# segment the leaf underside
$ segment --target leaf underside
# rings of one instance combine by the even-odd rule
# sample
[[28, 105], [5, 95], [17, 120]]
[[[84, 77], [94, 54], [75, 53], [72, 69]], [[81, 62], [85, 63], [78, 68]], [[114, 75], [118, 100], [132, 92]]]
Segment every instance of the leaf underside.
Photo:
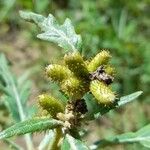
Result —
[[150, 148], [150, 124], [147, 125], [136, 132], [130, 132], [115, 136], [108, 138], [103, 139], [100, 141], [96, 143], [98, 144], [97, 149], [98, 147], [100, 148], [104, 146], [113, 145], [111, 144], [127, 143], [135, 143], [139, 142], [141, 144], [145, 147]]
[[70, 19], [67, 18], [64, 23], [65, 24], [59, 25], [53, 15], [49, 14], [47, 18], [43, 16], [32, 12], [28, 12], [20, 11], [20, 16], [24, 19], [28, 21], [33, 22], [38, 25], [41, 29], [41, 30], [43, 33], [37, 35], [37, 37], [43, 40], [49, 41], [57, 44], [62, 48], [67, 51], [76, 51], [81, 49], [82, 41], [81, 36], [76, 34], [73, 26]]
[[143, 93], [142, 91], [139, 91], [135, 92], [129, 95], [121, 97], [119, 101], [118, 102], [118, 106], [121, 106], [136, 99], [138, 97]]

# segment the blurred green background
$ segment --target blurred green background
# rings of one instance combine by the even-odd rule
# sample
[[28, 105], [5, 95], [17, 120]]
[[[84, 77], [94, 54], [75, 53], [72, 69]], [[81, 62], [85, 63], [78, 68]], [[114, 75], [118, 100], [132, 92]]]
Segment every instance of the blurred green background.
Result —
[[[51, 91], [57, 95], [57, 91], [55, 86], [50, 86], [47, 80], [44, 76], [44, 67], [51, 62], [55, 62], [63, 57], [64, 51], [53, 44], [37, 39], [36, 35], [41, 31], [34, 25], [26, 22], [19, 17], [18, 10], [27, 10], [42, 14], [46, 16], [51, 12], [61, 24], [62, 24], [66, 17], [70, 18], [75, 26], [76, 32], [82, 36], [83, 44], [82, 54], [87, 58], [91, 58], [102, 49], [108, 49], [113, 56], [112, 63], [116, 68], [117, 72], [114, 87], [118, 94], [118, 97], [129, 94], [136, 91], [141, 90], [144, 92], [138, 101], [129, 104], [122, 108], [111, 112], [94, 122], [88, 127], [90, 131], [85, 138], [90, 144], [95, 139], [104, 137], [129, 131], [134, 131], [150, 122], [150, 94], [149, 90], [150, 86], [150, 50], [148, 49], [150, 46], [150, 21], [149, 17], [150, 11], [150, 0], [0, 0], [0, 52], [4, 52], [10, 61], [13, 71], [18, 75], [31, 68], [36, 68], [36, 74], [32, 75], [33, 84], [31, 97], [32, 103], [36, 103], [36, 98], [39, 93], [47, 91]], [[136, 145], [127, 145], [112, 147], [106, 147], [105, 149], [138, 149], [142, 149], [139, 145], [135, 144]], [[0, 116], [1, 114], [0, 123], [2, 127], [10, 121], [3, 112], [3, 105], [0, 104]]]

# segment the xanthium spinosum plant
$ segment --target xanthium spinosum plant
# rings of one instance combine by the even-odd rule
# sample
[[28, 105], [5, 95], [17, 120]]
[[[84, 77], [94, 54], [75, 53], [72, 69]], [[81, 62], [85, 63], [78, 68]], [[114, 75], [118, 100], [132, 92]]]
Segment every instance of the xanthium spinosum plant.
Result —
[[[82, 41], [81, 36], [76, 34], [71, 22], [68, 18], [65, 20], [64, 24], [60, 25], [57, 22], [54, 17], [50, 14], [47, 18], [41, 15], [30, 12], [26, 12], [20, 11], [20, 16], [24, 19], [28, 21], [33, 22], [38, 25], [43, 33], [37, 35], [38, 38], [52, 42], [57, 44], [66, 51], [66, 53], [63, 58], [63, 62], [56, 64], [49, 64], [45, 69], [45, 75], [49, 78], [51, 83], [54, 82], [59, 86], [61, 93], [68, 99], [65, 103], [61, 100], [50, 94], [42, 94], [38, 96], [38, 104], [40, 108], [44, 112], [41, 116], [32, 118], [23, 118], [17, 123], [1, 132], [0, 133], [0, 139], [7, 140], [5, 139], [17, 135], [22, 135], [26, 134], [29, 135], [25, 137], [27, 146], [29, 150], [35, 149], [31, 142], [32, 138], [29, 133], [44, 131], [49, 131], [41, 142], [38, 148], [39, 150], [44, 149], [55, 150], [59, 149], [64, 150], [80, 150], [97, 149], [103, 146], [108, 144], [123, 143], [128, 142], [129, 138], [133, 142], [139, 142], [146, 147], [150, 146], [142, 141], [134, 140], [136, 137], [141, 136], [137, 133], [141, 131], [140, 130], [134, 133], [133, 133], [132, 137], [128, 136], [124, 136], [124, 141], [119, 140], [122, 136], [122, 135], [115, 137], [101, 140], [95, 144], [91, 146], [86, 146], [82, 140], [82, 136], [79, 132], [82, 130], [82, 126], [89, 121], [95, 119], [106, 113], [111, 110], [123, 105], [133, 100], [143, 93], [140, 91], [134, 93], [123, 97], [119, 98], [116, 93], [112, 88], [111, 85], [114, 81], [114, 79], [116, 72], [114, 66], [111, 65], [110, 60], [112, 56], [109, 51], [104, 49], [99, 52], [96, 56], [88, 60], [84, 59], [84, 58], [80, 52], [82, 48]], [[23, 114], [21, 104], [19, 101], [19, 96], [21, 97], [18, 90], [17, 94], [17, 87], [14, 92], [16, 96], [16, 107], [19, 111], [19, 114]], [[145, 130], [150, 127], [149, 125], [141, 129], [144, 133], [148, 133]], [[14, 143], [8, 142], [16, 148], [22, 149]], [[11, 82], [10, 85], [14, 85], [10, 88], [14, 89], [15, 82]], [[3, 68], [0, 67], [0, 76], [3, 72]], [[142, 138], [146, 140], [144, 134]], [[13, 78], [10, 80], [13, 81]]]

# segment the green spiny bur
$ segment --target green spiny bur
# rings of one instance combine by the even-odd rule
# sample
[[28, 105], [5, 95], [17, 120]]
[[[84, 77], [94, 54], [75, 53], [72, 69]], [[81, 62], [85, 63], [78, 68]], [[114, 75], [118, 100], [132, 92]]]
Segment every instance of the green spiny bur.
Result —
[[81, 53], [75, 52], [74, 53], [70, 53], [64, 56], [64, 60], [69, 69], [73, 72], [75, 76], [82, 78], [85, 78], [83, 77], [87, 78], [89, 74], [88, 70], [87, 69], [86, 64], [83, 59], [81, 55], [79, 54]]
[[91, 80], [90, 86], [90, 90], [91, 92], [94, 96], [98, 102], [98, 103], [107, 105], [111, 104], [115, 101], [116, 97], [114, 93], [110, 88], [110, 87], [103, 83], [97, 80], [93, 80], [92, 82]]
[[108, 51], [104, 50], [102, 51], [95, 56], [88, 65], [88, 68], [89, 72], [94, 72], [98, 67], [102, 65], [106, 65], [111, 57], [110, 53]]
[[57, 113], [62, 112], [64, 111], [64, 107], [62, 103], [60, 101], [49, 95], [43, 94], [44, 95], [40, 95], [39, 98], [39, 104], [42, 108], [42, 109], [47, 111], [53, 118], [56, 118]]
[[89, 83], [78, 79], [76, 77], [72, 77], [68, 79], [63, 82], [61, 86], [62, 91], [67, 94], [67, 95], [73, 99], [78, 99], [82, 98], [85, 93], [89, 90]]
[[46, 75], [53, 81], [57, 82], [61, 82], [66, 79], [70, 76], [71, 76], [71, 72], [70, 71], [67, 67], [55, 64], [51, 64], [47, 67], [46, 68]]

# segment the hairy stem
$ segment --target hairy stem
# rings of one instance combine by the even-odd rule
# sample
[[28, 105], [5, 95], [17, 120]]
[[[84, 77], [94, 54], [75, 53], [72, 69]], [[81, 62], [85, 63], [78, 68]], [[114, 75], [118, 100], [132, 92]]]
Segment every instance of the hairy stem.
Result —
[[60, 148], [60, 147], [59, 143], [62, 137], [62, 128], [56, 128], [55, 130], [55, 134], [53, 142], [49, 145], [48, 150], [59, 150]]
[[45, 150], [48, 146], [51, 140], [54, 135], [54, 131], [52, 130], [50, 130], [48, 134], [46, 134], [44, 138], [39, 145], [38, 150]]

